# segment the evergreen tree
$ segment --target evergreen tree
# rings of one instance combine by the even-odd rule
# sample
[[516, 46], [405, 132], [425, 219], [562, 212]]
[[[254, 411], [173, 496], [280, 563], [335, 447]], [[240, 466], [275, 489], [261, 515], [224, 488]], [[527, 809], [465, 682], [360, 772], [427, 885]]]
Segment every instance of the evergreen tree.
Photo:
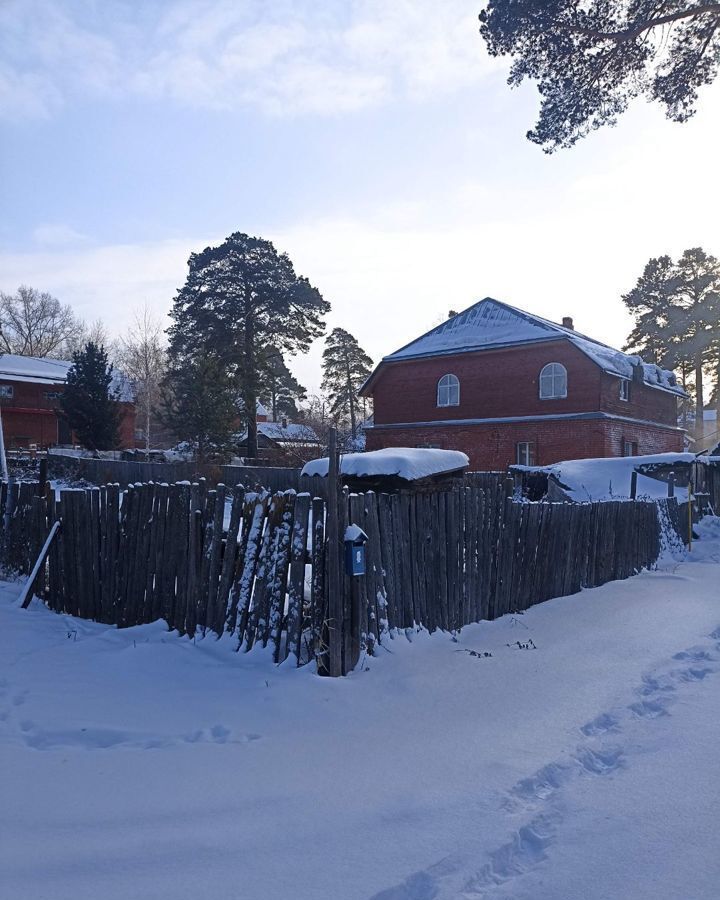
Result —
[[513, 60], [508, 81], [514, 87], [527, 78], [536, 82], [542, 100], [538, 124], [526, 136], [549, 152], [561, 147], [568, 147], [594, 129], [614, 123], [633, 98], [643, 95], [664, 105], [669, 119], [682, 123], [693, 115], [699, 89], [715, 80], [720, 62], [720, 2], [700, 2], [693, 0], [499, 0], [487, 0], [480, 17], [480, 31], [492, 56], [509, 56]]
[[160, 420], [179, 440], [188, 442], [196, 451], [198, 459], [202, 461], [212, 452], [225, 449], [231, 445], [238, 421], [237, 386], [222, 363], [210, 354], [198, 354], [196, 359], [170, 364], [163, 382]]
[[90, 341], [83, 349], [73, 353], [73, 362], [68, 372], [66, 385], [60, 400], [60, 407], [70, 427], [77, 435], [82, 445], [91, 450], [108, 450], [117, 448], [119, 444], [119, 428], [121, 417], [118, 388], [113, 388], [113, 366], [109, 364], [107, 354], [103, 346]]
[[359, 346], [355, 337], [343, 329], [335, 328], [328, 337], [323, 355], [323, 389], [327, 392], [331, 406], [331, 413], [337, 417], [344, 416], [349, 418], [352, 438], [357, 436], [357, 422], [358, 394], [362, 385], [371, 373], [373, 363], [368, 354]]
[[623, 300], [635, 317], [636, 325], [628, 340], [628, 349], [650, 353], [659, 364], [682, 371], [684, 382], [689, 368], [693, 371], [696, 429], [701, 429], [704, 400], [704, 370], [710, 364], [716, 364], [720, 375], [720, 262], [700, 248], [692, 248], [685, 251], [676, 264], [667, 256], [649, 260], [634, 289], [623, 296]]
[[297, 275], [288, 256], [277, 251], [271, 242], [237, 232], [229, 236], [222, 244], [190, 255], [187, 281], [177, 294], [170, 315], [173, 321], [169, 331], [169, 355], [172, 365], [178, 367], [201, 354], [213, 354], [238, 385], [248, 432], [248, 457], [257, 456], [256, 405], [261, 388], [263, 359], [267, 347], [273, 346], [283, 353], [304, 352], [325, 327], [322, 318], [329, 309], [329, 305], [307, 279]]
[[270, 347], [264, 356], [260, 372], [260, 383], [259, 396], [262, 403], [270, 410], [273, 421], [278, 421], [280, 417], [285, 416], [295, 419], [298, 414], [298, 402], [304, 401], [306, 397], [306, 390], [294, 377], [287, 366], [281, 352], [276, 347]]

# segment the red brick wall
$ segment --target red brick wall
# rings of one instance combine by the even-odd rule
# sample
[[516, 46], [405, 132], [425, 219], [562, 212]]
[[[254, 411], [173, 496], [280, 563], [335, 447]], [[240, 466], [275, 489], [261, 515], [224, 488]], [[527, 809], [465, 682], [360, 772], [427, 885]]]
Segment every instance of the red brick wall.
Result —
[[[563, 339], [540, 344], [383, 364], [372, 387], [376, 430], [367, 431], [367, 449], [389, 446], [434, 446], [465, 451], [470, 456], [472, 469], [501, 469], [515, 462], [517, 442], [534, 442], [537, 464], [547, 464], [565, 459], [622, 455], [625, 441], [637, 443], [639, 454], [682, 450], [682, 435], [676, 428], [677, 400], [673, 395], [632, 381], [629, 401], [619, 400], [620, 379], [606, 374], [576, 347]], [[667, 425], [666, 429], [607, 420], [568, 420], [516, 423], [440, 425], [382, 430], [383, 425], [522, 416], [548, 416], [599, 412]], [[539, 399], [539, 374], [548, 362], [561, 362], [568, 372], [568, 397], [547, 401]], [[460, 405], [452, 407], [437, 407], [437, 380], [450, 372], [460, 379]]]
[[4, 438], [7, 449], [20, 448], [28, 448], [29, 444], [35, 444], [41, 448], [56, 444], [58, 440], [58, 429], [57, 418], [54, 412], [49, 410], [43, 413], [38, 411], [24, 411], [3, 406], [2, 411], [2, 421]]
[[[384, 364], [372, 389], [375, 422], [381, 424], [456, 419], [552, 414], [598, 410], [600, 404], [601, 370], [579, 350], [566, 341], [560, 340], [536, 345]], [[566, 399], [539, 400], [539, 375], [543, 366], [550, 362], [561, 362], [568, 370], [568, 395]], [[460, 405], [451, 407], [437, 407], [437, 382], [444, 374], [453, 373], [460, 379]]]
[[[57, 414], [59, 402], [45, 398], [47, 393], [62, 392], [64, 385], [39, 384], [27, 382], [0, 381], [0, 384], [13, 386], [13, 397], [1, 399], [4, 439], [9, 450], [15, 447], [27, 448], [32, 442], [42, 448], [57, 444], [59, 436]], [[136, 412], [134, 404], [121, 402], [122, 416], [120, 430], [120, 445], [122, 449], [135, 447], [135, 424]]]
[[516, 462], [516, 446], [518, 442], [535, 442], [535, 464], [544, 465], [568, 459], [622, 455], [624, 441], [637, 442], [639, 454], [666, 452], [678, 452], [682, 450], [682, 433], [650, 426], [631, 425], [611, 420], [593, 420], [515, 423], [491, 425], [444, 426], [411, 428], [371, 429], [366, 432], [368, 451], [385, 447], [408, 447], [431, 446], [461, 450], [469, 456], [471, 470], [502, 470]]
[[630, 396], [629, 401], [620, 400], [620, 379], [601, 372], [601, 410], [615, 414], [675, 426], [677, 422], [677, 408], [678, 402], [674, 395], [665, 392], [638, 382], [630, 382]]

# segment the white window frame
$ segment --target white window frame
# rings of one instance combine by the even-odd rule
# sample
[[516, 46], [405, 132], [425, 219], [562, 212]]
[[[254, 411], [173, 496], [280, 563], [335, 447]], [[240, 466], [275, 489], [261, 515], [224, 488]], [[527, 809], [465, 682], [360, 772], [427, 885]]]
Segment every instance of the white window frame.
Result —
[[14, 399], [14, 387], [11, 385], [0, 385], [0, 399]]
[[531, 466], [535, 464], [535, 442], [533, 441], [516, 442], [516, 464], [518, 465]]
[[540, 373], [539, 380], [539, 399], [562, 399], [567, 397], [567, 370], [563, 364], [556, 362], [545, 364]]
[[460, 402], [460, 382], [456, 375], [449, 373], [440, 378], [437, 384], [437, 407], [444, 407], [459, 406]]
[[630, 401], [630, 379], [620, 379], [619, 394], [619, 398], [621, 401], [628, 402]]

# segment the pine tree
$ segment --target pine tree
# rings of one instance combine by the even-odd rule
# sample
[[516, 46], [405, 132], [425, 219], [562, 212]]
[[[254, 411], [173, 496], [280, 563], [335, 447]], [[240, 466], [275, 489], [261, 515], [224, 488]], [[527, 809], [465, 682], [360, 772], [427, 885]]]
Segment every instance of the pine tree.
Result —
[[273, 421], [278, 421], [279, 417], [286, 416], [292, 418], [296, 418], [298, 414], [298, 402], [304, 401], [306, 397], [306, 390], [294, 377], [287, 366], [282, 353], [276, 347], [270, 347], [264, 356], [260, 371], [260, 381], [259, 398], [270, 410]]
[[222, 244], [191, 255], [187, 280], [176, 296], [171, 313], [169, 356], [173, 366], [181, 366], [183, 361], [208, 353], [216, 358], [238, 385], [248, 432], [248, 457], [257, 456], [256, 406], [261, 386], [261, 375], [264, 352], [271, 345], [283, 353], [304, 352], [325, 327], [322, 318], [329, 309], [329, 305], [307, 279], [297, 275], [288, 256], [277, 251], [271, 242], [237, 232], [229, 236]]
[[113, 366], [109, 364], [107, 354], [103, 346], [90, 341], [83, 349], [74, 353], [72, 365], [68, 371], [66, 385], [61, 397], [60, 406], [69, 426], [77, 435], [82, 445], [91, 450], [106, 450], [118, 448], [119, 442], [119, 430], [121, 415], [118, 389], [113, 387]]
[[222, 363], [210, 354], [200, 354], [193, 360], [183, 359], [182, 363], [170, 365], [163, 381], [161, 407], [159, 413], [160, 421], [181, 441], [186, 441], [195, 449], [199, 460], [205, 460], [212, 452], [226, 449], [231, 445], [238, 421], [237, 386]]
[[359, 390], [372, 371], [372, 360], [359, 345], [355, 337], [343, 329], [335, 328], [328, 337], [323, 355], [323, 389], [327, 392], [331, 405], [331, 413], [337, 417], [344, 416], [349, 418], [352, 438], [357, 436], [357, 415]]
[[684, 380], [689, 368], [693, 371], [696, 429], [699, 435], [702, 425], [704, 398], [704, 370], [709, 364], [716, 363], [720, 375], [720, 262], [700, 248], [692, 248], [685, 251], [676, 264], [667, 256], [651, 259], [633, 290], [623, 296], [623, 300], [636, 318], [636, 325], [628, 340], [628, 349], [651, 354], [655, 361], [670, 368], [682, 370]]

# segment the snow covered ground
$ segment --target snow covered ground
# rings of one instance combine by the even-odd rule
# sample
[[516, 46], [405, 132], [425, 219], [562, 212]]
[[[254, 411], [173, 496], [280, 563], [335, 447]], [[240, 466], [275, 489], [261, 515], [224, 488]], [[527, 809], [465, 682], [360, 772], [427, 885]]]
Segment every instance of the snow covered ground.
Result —
[[230, 641], [179, 639], [160, 623], [121, 631], [51, 613], [35, 602], [27, 612], [15, 607], [19, 584], [0, 584], [0, 896], [20, 900], [195, 900], [206, 897], [216, 900], [426, 900], [448, 898], [513, 898], [517, 900], [703, 900], [720, 894], [720, 519], [706, 520], [690, 561], [540, 605], [523, 614], [464, 628], [457, 644], [445, 634], [402, 636], [346, 679], [319, 679], [309, 668], [275, 667], [263, 651], [237, 656]]

